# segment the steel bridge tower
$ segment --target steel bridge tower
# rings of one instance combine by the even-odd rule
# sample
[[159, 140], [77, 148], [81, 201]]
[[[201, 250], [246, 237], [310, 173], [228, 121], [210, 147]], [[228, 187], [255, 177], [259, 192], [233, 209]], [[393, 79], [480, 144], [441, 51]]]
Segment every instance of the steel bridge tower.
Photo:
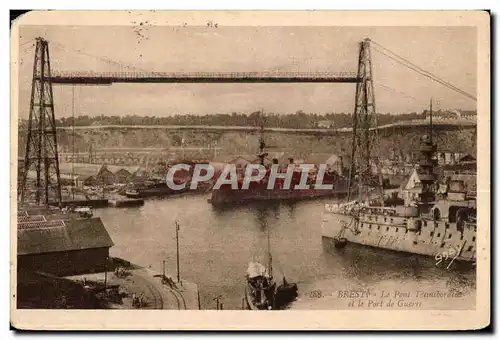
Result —
[[[30, 107], [26, 146], [20, 193], [20, 204], [34, 202], [39, 205], [60, 204], [62, 200], [61, 193], [59, 164], [57, 139], [54, 110], [54, 103], [51, 76], [50, 57], [49, 53], [48, 42], [42, 38], [37, 38], [34, 60]], [[29, 172], [34, 170], [36, 174], [35, 187], [30, 187], [27, 180]]]
[[[350, 200], [353, 193], [352, 184], [357, 183], [359, 197], [366, 198], [368, 187], [373, 186], [375, 178], [372, 171], [374, 163], [372, 157], [372, 151], [374, 144], [378, 141], [376, 128], [377, 124], [376, 117], [375, 92], [374, 94], [372, 64], [370, 46], [370, 39], [367, 38], [359, 43], [359, 52], [356, 89], [355, 96], [355, 106], [353, 116], [352, 145], [349, 174], [349, 185], [348, 200]], [[378, 186], [383, 183], [377, 183]], [[381, 181], [380, 177], [377, 181]]]

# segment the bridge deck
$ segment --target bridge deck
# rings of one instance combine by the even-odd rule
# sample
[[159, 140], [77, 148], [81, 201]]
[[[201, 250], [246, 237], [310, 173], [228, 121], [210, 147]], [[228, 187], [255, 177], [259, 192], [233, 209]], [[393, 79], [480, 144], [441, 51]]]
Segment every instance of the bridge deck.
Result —
[[320, 72], [310, 72], [306, 73], [296, 72], [288, 72], [284, 73], [274, 72], [230, 72], [224, 73], [218, 72], [204, 73], [200, 72], [186, 73], [147, 72], [141, 73], [131, 73], [127, 72], [107, 73], [69, 72], [53, 74], [49, 79], [55, 84], [81, 84], [104, 85], [110, 85], [114, 83], [357, 83], [359, 80], [355, 73], [346, 72], [342, 73]]

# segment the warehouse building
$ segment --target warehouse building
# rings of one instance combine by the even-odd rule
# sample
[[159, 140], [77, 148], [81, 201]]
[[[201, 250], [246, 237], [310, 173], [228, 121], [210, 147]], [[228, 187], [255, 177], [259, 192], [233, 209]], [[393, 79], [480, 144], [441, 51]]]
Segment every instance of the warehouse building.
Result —
[[18, 216], [18, 250], [17, 254], [18, 268], [24, 270], [47, 273], [58, 276], [65, 276], [104, 271], [109, 255], [109, 250], [113, 243], [100, 218], [74, 219], [64, 219], [63, 215], [57, 217], [40, 215], [24, 216]]

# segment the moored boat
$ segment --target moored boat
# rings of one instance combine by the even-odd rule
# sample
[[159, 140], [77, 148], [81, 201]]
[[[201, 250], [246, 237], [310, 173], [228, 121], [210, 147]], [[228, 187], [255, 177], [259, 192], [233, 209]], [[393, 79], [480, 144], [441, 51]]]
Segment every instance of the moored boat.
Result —
[[126, 189], [124, 195], [129, 198], [140, 198], [157, 197], [161, 197], [183, 193], [189, 191], [189, 182], [183, 189], [175, 190], [169, 187], [166, 182], [160, 181], [148, 181], [141, 185], [135, 185]]
[[267, 268], [259, 262], [250, 262], [246, 273], [245, 300], [247, 309], [254, 310], [278, 310], [284, 308], [298, 297], [298, 288], [296, 283], [288, 283], [284, 275], [282, 284], [278, 285], [274, 280], [272, 270], [272, 258], [270, 250], [269, 231], [268, 233], [268, 251], [269, 263]]
[[[277, 159], [273, 159], [271, 164], [265, 164], [264, 161], [268, 154], [265, 150], [266, 144], [264, 140], [263, 133], [264, 128], [261, 125], [261, 133], [259, 143], [258, 164], [266, 169], [264, 177], [260, 180], [249, 183], [248, 187], [244, 189], [244, 183], [245, 169], [237, 169], [238, 180], [236, 189], [230, 184], [222, 184], [218, 189], [212, 188], [211, 193], [211, 197], [207, 200], [214, 205], [230, 205], [243, 204], [256, 201], [290, 201], [307, 200], [324, 197], [344, 196], [348, 194], [348, 181], [344, 173], [342, 158], [339, 157], [340, 166], [336, 170], [326, 169], [322, 174], [320, 179], [321, 183], [317, 183], [319, 170], [316, 166], [308, 171], [306, 183], [302, 183], [302, 177], [305, 170], [301, 168], [298, 164], [294, 164], [294, 159], [289, 157], [289, 164], [279, 166]], [[277, 178], [273, 185], [268, 186], [270, 179], [271, 169], [274, 165], [279, 167], [278, 173], [287, 173], [289, 167], [292, 167], [291, 178], [288, 186], [285, 186], [286, 180], [283, 178]], [[315, 184], [331, 185], [331, 189], [319, 188]], [[353, 185], [350, 190], [355, 190]]]

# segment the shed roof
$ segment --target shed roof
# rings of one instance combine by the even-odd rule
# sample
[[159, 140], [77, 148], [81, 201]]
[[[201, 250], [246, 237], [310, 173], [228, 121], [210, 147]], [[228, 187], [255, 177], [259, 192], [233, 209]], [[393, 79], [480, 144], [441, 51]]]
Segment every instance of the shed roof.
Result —
[[469, 154], [467, 154], [465, 155], [461, 157], [460, 156], [459, 162], [475, 162], [476, 160], [477, 159], [473, 156]]
[[100, 218], [92, 218], [88, 219], [80, 219], [39, 222], [18, 223], [18, 255], [40, 254], [44, 253], [59, 252], [88, 249], [110, 247], [114, 245]]
[[123, 168], [115, 172], [115, 175], [120, 174], [122, 173], [127, 175], [131, 175], [131, 172], [126, 169], [123, 169]]
[[131, 174], [132, 174], [136, 173], [139, 169], [139, 166], [133, 166], [115, 165], [106, 165], [107, 169], [116, 174], [118, 172], [121, 170], [125, 170]]

